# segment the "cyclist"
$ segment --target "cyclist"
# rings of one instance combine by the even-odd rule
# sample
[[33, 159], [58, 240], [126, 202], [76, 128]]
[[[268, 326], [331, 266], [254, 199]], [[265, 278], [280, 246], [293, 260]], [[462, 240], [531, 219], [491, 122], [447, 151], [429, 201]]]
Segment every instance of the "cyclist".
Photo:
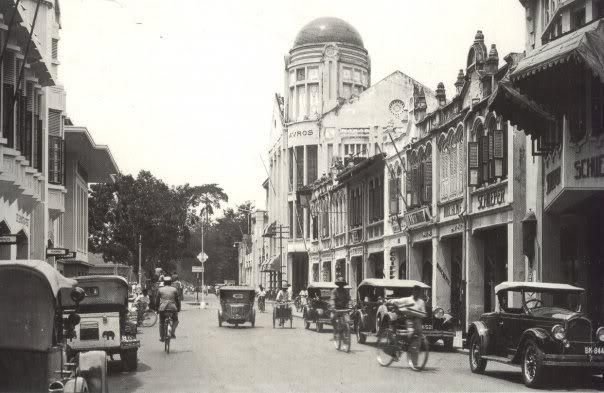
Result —
[[409, 360], [409, 365], [413, 368], [417, 360], [417, 356], [419, 351], [420, 339], [422, 332], [422, 321], [426, 314], [425, 302], [422, 297], [423, 290], [421, 286], [415, 285], [411, 296], [391, 300], [390, 303], [400, 307], [406, 308], [412, 311], [412, 314], [406, 317], [407, 328], [412, 330], [413, 338], [409, 350], [409, 354], [413, 356]]
[[343, 277], [338, 276], [335, 281], [337, 288], [333, 289], [331, 293], [330, 300], [330, 305], [333, 311], [332, 314], [332, 326], [336, 327], [336, 315], [335, 310], [347, 309], [351, 300], [350, 295], [348, 290], [343, 287], [347, 284]]
[[[277, 303], [283, 304], [290, 301], [289, 291], [288, 290], [289, 286], [287, 283], [283, 283], [280, 291], [277, 293], [276, 300]], [[285, 320], [281, 319], [280, 318], [279, 326], [283, 326]]]
[[181, 309], [181, 303], [178, 291], [175, 287], [172, 286], [172, 279], [170, 275], [165, 275], [163, 279], [164, 286], [159, 288], [156, 300], [156, 308], [159, 312], [159, 317], [160, 321], [159, 325], [160, 335], [160, 341], [165, 341], [164, 332], [164, 325], [167, 313], [172, 313], [173, 322], [173, 326], [171, 338], [176, 338], [175, 332], [179, 322], [178, 319], [178, 313]]

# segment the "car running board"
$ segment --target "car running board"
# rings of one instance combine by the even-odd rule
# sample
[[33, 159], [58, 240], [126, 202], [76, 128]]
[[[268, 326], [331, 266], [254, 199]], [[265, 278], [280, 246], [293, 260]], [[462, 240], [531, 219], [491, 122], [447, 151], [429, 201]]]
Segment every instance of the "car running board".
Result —
[[493, 361], [510, 365], [512, 365], [516, 366], [516, 364], [512, 363], [512, 359], [509, 358], [504, 356], [488, 355], [482, 355], [481, 358], [485, 360]]

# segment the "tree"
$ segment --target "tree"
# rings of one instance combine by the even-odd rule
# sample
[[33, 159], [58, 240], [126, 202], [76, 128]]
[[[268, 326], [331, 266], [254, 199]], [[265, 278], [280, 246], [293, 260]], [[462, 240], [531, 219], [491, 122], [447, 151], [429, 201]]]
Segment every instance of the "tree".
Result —
[[199, 219], [195, 213], [202, 201], [209, 200], [212, 205], [220, 208], [220, 203], [228, 200], [226, 193], [216, 184], [208, 184], [200, 186], [191, 186], [187, 184], [175, 187], [170, 187], [147, 171], [141, 171], [135, 179], [130, 175], [119, 175], [114, 183], [92, 185], [90, 193], [89, 204], [89, 251], [102, 253], [105, 261], [128, 263], [138, 269], [138, 239], [142, 238], [142, 261], [143, 269], [150, 273], [154, 267], [162, 267], [169, 271], [174, 271], [176, 261], [183, 257], [190, 239], [190, 229]]

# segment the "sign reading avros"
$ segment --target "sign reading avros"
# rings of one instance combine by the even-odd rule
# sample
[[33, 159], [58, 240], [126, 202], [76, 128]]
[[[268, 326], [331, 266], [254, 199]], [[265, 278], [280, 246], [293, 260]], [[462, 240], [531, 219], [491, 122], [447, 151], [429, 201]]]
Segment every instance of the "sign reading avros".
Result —
[[288, 147], [304, 145], [315, 144], [319, 144], [319, 134], [318, 130], [310, 129], [305, 129], [301, 130], [297, 129], [290, 129], [288, 132]]

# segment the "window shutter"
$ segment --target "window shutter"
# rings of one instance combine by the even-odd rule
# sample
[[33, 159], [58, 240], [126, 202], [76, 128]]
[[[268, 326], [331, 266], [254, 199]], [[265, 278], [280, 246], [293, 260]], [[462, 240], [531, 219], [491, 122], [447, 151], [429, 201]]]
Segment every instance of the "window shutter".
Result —
[[495, 177], [503, 177], [503, 170], [504, 150], [505, 152], [504, 145], [504, 133], [501, 129], [494, 130], [494, 167], [495, 165], [494, 173]]
[[424, 162], [423, 174], [424, 190], [424, 203], [428, 203], [428, 204], [432, 202], [432, 163], [431, 159]]
[[489, 176], [488, 175], [488, 164], [489, 160], [488, 153], [488, 136], [482, 135], [481, 136], [481, 150], [480, 152], [482, 160], [482, 171], [481, 178], [478, 182], [483, 182], [488, 181]]
[[480, 170], [479, 153], [479, 146], [478, 142], [468, 142], [468, 186], [479, 186], [479, 174]]
[[449, 195], [450, 191], [449, 190], [450, 179], [449, 166], [450, 154], [451, 153], [447, 152], [442, 156], [443, 160], [443, 164], [442, 162], [443, 170], [443, 194], [446, 199]]
[[459, 193], [463, 193], [463, 168], [464, 170], [463, 161], [463, 156], [464, 152], [463, 145], [461, 142], [458, 145], [457, 154], [458, 152], [457, 161], [457, 168], [458, 172], [457, 176], [458, 184], [458, 191]]
[[16, 82], [15, 62], [15, 58], [14, 53], [8, 51], [5, 55], [5, 59], [3, 63], [4, 77], [4, 84], [9, 84], [14, 86]]
[[413, 180], [412, 182], [413, 177], [412, 168], [408, 167], [404, 174], [405, 178], [405, 188], [406, 196], [408, 204], [413, 205], [412, 196], [413, 184]]
[[59, 111], [53, 110], [49, 110], [49, 134], [55, 136], [61, 136], [61, 112]]
[[489, 170], [489, 180], [491, 180], [495, 177], [494, 152], [494, 135], [493, 130], [489, 130], [488, 135], [488, 148]]
[[455, 144], [451, 149], [449, 156], [449, 162], [450, 166], [449, 173], [449, 194], [452, 196], [458, 194], [457, 183], [458, 170], [457, 165], [457, 152], [458, 148]]
[[390, 214], [397, 214], [398, 212], [398, 205], [397, 182], [397, 178], [394, 178], [389, 180], [389, 191], [390, 199], [389, 197], [390, 202], [389, 211]]

